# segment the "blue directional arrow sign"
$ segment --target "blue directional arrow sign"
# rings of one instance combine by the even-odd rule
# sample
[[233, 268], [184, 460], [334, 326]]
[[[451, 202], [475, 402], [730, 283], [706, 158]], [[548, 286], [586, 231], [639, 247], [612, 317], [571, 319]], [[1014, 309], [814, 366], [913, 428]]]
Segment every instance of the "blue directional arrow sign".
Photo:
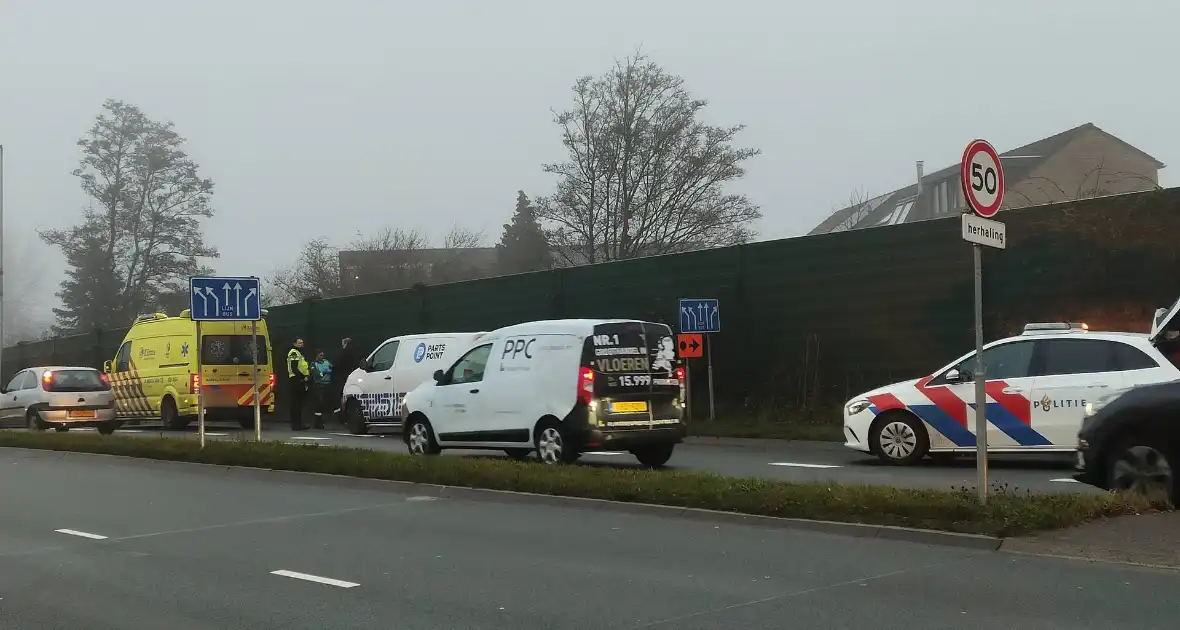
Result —
[[679, 332], [684, 333], [719, 333], [721, 329], [721, 322], [718, 299], [696, 299], [680, 298], [678, 304]]
[[258, 278], [250, 277], [192, 277], [190, 281], [190, 311], [192, 319], [198, 321], [256, 321], [261, 319], [260, 301], [261, 297], [260, 282]]

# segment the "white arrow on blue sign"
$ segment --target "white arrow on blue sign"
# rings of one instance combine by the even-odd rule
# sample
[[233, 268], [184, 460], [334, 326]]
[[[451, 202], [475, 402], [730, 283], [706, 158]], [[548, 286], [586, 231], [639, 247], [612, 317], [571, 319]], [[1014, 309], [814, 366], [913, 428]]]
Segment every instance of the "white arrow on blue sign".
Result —
[[255, 277], [192, 277], [190, 281], [190, 308], [191, 318], [196, 321], [257, 321], [261, 319], [261, 299], [260, 280]]
[[721, 320], [719, 312], [719, 299], [693, 299], [681, 298], [678, 303], [679, 333], [719, 333], [721, 329]]

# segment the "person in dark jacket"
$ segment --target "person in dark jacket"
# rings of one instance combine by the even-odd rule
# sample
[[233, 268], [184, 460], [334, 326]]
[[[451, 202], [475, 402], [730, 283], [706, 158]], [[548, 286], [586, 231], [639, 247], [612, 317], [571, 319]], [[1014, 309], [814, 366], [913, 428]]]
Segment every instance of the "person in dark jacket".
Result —
[[343, 415], [339, 407], [344, 387], [350, 374], [359, 367], [363, 357], [359, 345], [350, 338], [343, 338], [341, 342], [342, 349], [333, 365], [331, 390], [335, 401], [334, 409], [338, 419], [343, 420]]

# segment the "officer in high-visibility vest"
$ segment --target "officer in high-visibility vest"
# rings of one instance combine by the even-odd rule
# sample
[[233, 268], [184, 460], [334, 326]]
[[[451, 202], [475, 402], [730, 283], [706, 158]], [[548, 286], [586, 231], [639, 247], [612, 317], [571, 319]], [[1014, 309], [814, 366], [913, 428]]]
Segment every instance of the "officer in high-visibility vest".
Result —
[[287, 366], [289, 390], [291, 399], [289, 408], [291, 429], [295, 431], [301, 431], [306, 429], [303, 423], [303, 409], [310, 385], [310, 374], [309, 365], [302, 352], [304, 341], [297, 337], [287, 354]]

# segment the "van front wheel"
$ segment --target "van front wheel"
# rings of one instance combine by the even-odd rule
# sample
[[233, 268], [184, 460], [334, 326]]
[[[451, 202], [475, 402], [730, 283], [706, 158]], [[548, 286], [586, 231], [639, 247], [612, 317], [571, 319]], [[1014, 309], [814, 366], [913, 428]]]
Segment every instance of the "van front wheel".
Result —
[[670, 459], [674, 450], [674, 444], [655, 444], [634, 449], [632, 453], [643, 466], [654, 468], [663, 467]]
[[359, 404], [354, 401], [350, 401], [347, 406], [345, 412], [345, 420], [346, 426], [350, 434], [355, 435], [364, 435], [368, 433], [369, 429]]
[[409, 428], [406, 435], [406, 442], [410, 455], [438, 455], [441, 451], [429, 422], [424, 416], [415, 416], [409, 420]]

